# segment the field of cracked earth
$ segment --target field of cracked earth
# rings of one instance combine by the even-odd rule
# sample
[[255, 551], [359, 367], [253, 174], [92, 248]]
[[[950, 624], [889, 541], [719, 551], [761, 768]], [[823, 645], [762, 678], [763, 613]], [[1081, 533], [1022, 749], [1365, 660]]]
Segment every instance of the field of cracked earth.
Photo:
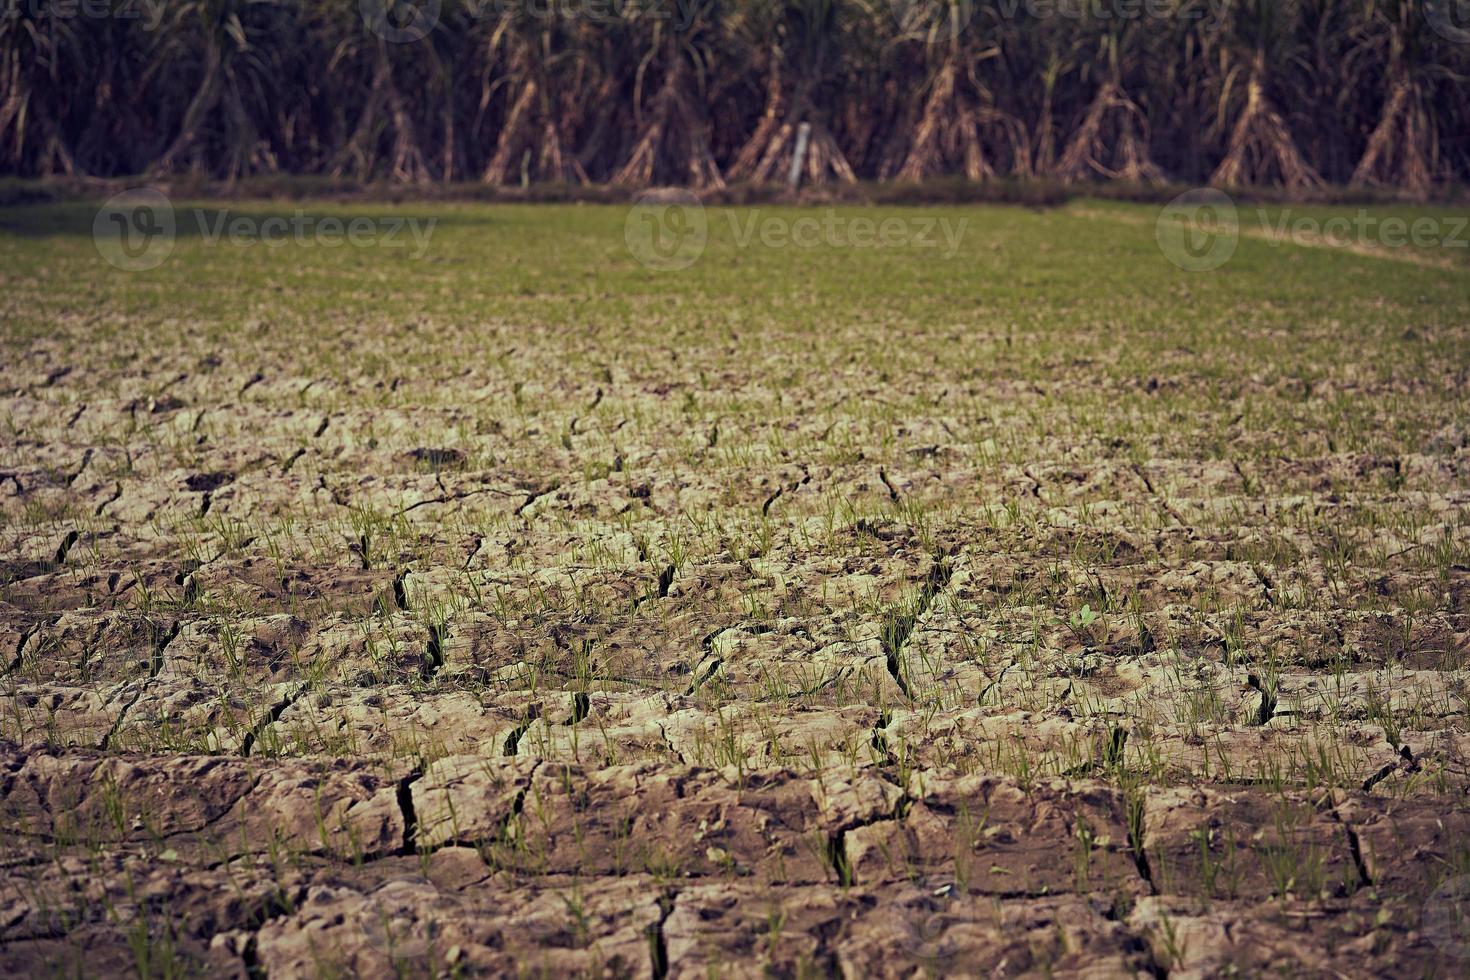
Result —
[[[630, 253], [616, 206], [379, 205], [370, 213], [438, 219], [427, 251], [234, 244], [182, 235], [163, 266], [133, 273], [106, 264], [92, 242], [93, 205], [12, 206], [0, 218], [0, 973], [8, 976], [1455, 977], [1470, 971], [1470, 276], [1467, 261], [1243, 239], [1223, 269], [1191, 275], [1165, 259], [1144, 205], [879, 212], [878, 217], [966, 216], [960, 251], [769, 247], [738, 241], [714, 208], [706, 254], [683, 271], [646, 269]], [[257, 218], [299, 205], [200, 203]], [[363, 207], [320, 203], [310, 213], [349, 216]]]

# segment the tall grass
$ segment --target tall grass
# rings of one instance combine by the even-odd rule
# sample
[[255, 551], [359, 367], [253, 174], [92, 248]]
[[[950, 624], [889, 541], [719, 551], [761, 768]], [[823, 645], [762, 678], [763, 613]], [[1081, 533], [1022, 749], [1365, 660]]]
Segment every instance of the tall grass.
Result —
[[[0, 0], [0, 171], [15, 175], [192, 175], [220, 179], [280, 172], [402, 182], [685, 184], [699, 188], [786, 180], [803, 123], [810, 126], [802, 172], [809, 183], [938, 177], [1207, 182], [1233, 186], [1309, 187], [1324, 182], [1391, 188], [1418, 197], [1470, 177], [1470, 101], [1459, 96], [1470, 68], [1470, 32], [1451, 23], [1446, 0], [671, 0], [443, 0], [427, 21], [395, 0]], [[386, 2], [385, 19], [363, 15]]]

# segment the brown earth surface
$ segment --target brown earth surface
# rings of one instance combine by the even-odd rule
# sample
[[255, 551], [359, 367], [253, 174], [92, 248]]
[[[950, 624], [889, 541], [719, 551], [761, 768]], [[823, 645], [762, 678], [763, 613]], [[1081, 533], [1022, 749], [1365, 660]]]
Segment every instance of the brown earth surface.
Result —
[[[1457, 382], [1359, 379], [1304, 391], [1287, 379], [1240, 378], [1236, 402], [1210, 417], [1234, 462], [1167, 433], [1201, 420], [1202, 378], [1183, 370], [1128, 387], [1088, 361], [1060, 363], [1043, 383], [967, 374], [950, 360], [896, 382], [832, 361], [798, 378], [789, 346], [679, 345], [664, 337], [597, 371], [598, 341], [578, 326], [493, 338], [508, 354], [398, 366], [378, 345], [414, 343], [412, 323], [383, 340], [342, 330], [343, 360], [317, 371], [309, 357], [223, 361], [200, 341], [140, 341], [126, 351], [39, 341], [0, 368], [7, 446], [0, 475], [0, 818], [0, 974], [423, 975], [766, 976], [1461, 976], [1470, 966], [1470, 930], [1452, 915], [1470, 900], [1470, 732], [1467, 728], [1469, 429], [1443, 414]], [[1314, 413], [1344, 398], [1432, 421], [1433, 437], [1379, 453], [1345, 448], [1311, 432]], [[1285, 453], [1273, 426], [1306, 433]]]

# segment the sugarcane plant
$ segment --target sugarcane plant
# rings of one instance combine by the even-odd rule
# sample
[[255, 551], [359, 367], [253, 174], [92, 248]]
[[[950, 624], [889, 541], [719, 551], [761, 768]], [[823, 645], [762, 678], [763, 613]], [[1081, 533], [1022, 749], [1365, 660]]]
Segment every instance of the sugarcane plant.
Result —
[[586, 93], [597, 88], [596, 64], [576, 35], [575, 15], [558, 3], [533, 11], [525, 5], [506, 10], [497, 17], [484, 46], [487, 53], [485, 103], [501, 91], [507, 107], [489, 159], [480, 180], [493, 185], [539, 181], [587, 184], [590, 176], [576, 154], [578, 134], [587, 115]]
[[723, 173], [711, 150], [711, 125], [705, 97], [720, 50], [722, 20], [719, 0], [699, 0], [685, 12], [688, 20], [674, 24], [639, 7], [623, 8], [639, 57], [633, 77], [631, 100], [635, 138], [626, 160], [611, 178], [614, 184], [637, 186], [664, 183], [684, 184], [699, 189], [725, 187]]
[[602, 5], [573, 0], [152, 0], [147, 4], [116, 0], [79, 15], [68, 4], [0, 0], [0, 172], [26, 176], [194, 176], [227, 180], [272, 172], [403, 183], [478, 180], [494, 185], [610, 183], [628, 187], [782, 182], [795, 174], [803, 183], [1043, 177], [1063, 181], [1174, 181], [1306, 190], [1330, 181], [1425, 199], [1470, 179], [1470, 101], [1459, 97], [1470, 73], [1470, 47], [1445, 34], [1443, 0], [1156, 0], [1142, 17], [1050, 16], [1009, 0], [620, 0]]
[[[371, 178], [383, 161], [388, 179], [405, 183], [426, 183], [432, 176], [418, 130], [422, 116], [412, 112], [398, 77], [395, 53], [374, 20], [356, 16], [355, 4], [337, 0], [331, 8], [340, 27], [328, 67], [329, 73], [367, 77], [366, 95], [348, 137], [331, 159], [329, 169], [333, 177]], [[420, 42], [415, 53], [432, 52], [432, 43]], [[381, 154], [385, 133], [388, 137], [386, 158]]]
[[76, 168], [61, 127], [74, 89], [62, 82], [70, 72], [79, 71], [84, 63], [83, 40], [73, 24], [45, 14], [33, 4], [15, 2], [0, 9], [0, 75], [5, 93], [0, 99], [0, 160], [14, 170], [48, 174], [74, 174]]
[[1295, 32], [1299, 0], [1230, 0], [1228, 16], [1223, 19], [1217, 46], [1218, 91], [1216, 129], [1225, 135], [1224, 156], [1209, 179], [1212, 185], [1225, 187], [1267, 183], [1293, 188], [1314, 187], [1324, 182], [1313, 166], [1305, 159], [1273, 94], [1278, 85], [1289, 89], [1288, 75], [1303, 68], [1299, 39]]
[[1076, 124], [1055, 168], [1055, 176], [1068, 183], [1097, 177], [1133, 182], [1163, 181], [1164, 173], [1153, 160], [1150, 151], [1150, 129], [1146, 112], [1130, 97], [1125, 79], [1126, 68], [1136, 63], [1137, 42], [1140, 29], [1136, 20], [1103, 20], [1092, 41], [1097, 46], [1091, 59], [1084, 58], [1084, 75], [1097, 77], [1097, 89], [1080, 121]]
[[1025, 172], [1031, 167], [1024, 123], [999, 107], [984, 74], [987, 62], [1000, 56], [1003, 30], [1000, 18], [981, 18], [990, 8], [976, 9], [972, 0], [947, 0], [925, 11], [918, 20], [903, 24], [894, 45], [899, 54], [908, 56], [913, 71], [924, 79], [902, 110], [879, 168], [879, 177], [912, 181], [959, 172], [971, 180], [981, 180], [1006, 172]]
[[192, 73], [193, 90], [170, 142], [149, 168], [150, 175], [165, 175], [183, 167], [235, 179], [245, 174], [278, 169], [270, 142], [261, 131], [262, 109], [272, 103], [278, 47], [270, 42], [284, 22], [283, 9], [276, 0], [190, 0], [164, 6], [167, 16], [153, 36], [148, 56], [149, 74], [173, 71], [185, 64]]
[[1447, 166], [1441, 147], [1441, 134], [1434, 108], [1462, 80], [1435, 58], [1433, 48], [1443, 40], [1429, 28], [1422, 0], [1368, 0], [1365, 19], [1356, 32], [1358, 41], [1352, 53], [1354, 65], [1387, 65], [1382, 77], [1382, 109], [1351, 179], [1358, 186], [1399, 187], [1415, 197], [1424, 198]]
[[[855, 184], [857, 176], [829, 126], [828, 107], [833, 81], [843, 76], [843, 9], [837, 0], [759, 0], [749, 5], [742, 27], [751, 49], [758, 52], [759, 71], [764, 75], [765, 105], [756, 128], [737, 153], [727, 172], [731, 180], [765, 183], [787, 176], [794, 160], [798, 176], [814, 184], [834, 180]], [[801, 138], [803, 125], [808, 135], [804, 143]], [[799, 148], [803, 158], [795, 160]]]

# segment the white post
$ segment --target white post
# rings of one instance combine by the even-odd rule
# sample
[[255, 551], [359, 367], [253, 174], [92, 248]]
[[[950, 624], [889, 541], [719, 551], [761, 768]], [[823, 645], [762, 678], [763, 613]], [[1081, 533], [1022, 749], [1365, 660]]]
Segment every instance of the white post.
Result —
[[799, 124], [794, 152], [788, 178], [788, 186], [795, 191], [800, 185], [802, 169], [810, 138], [811, 126], [807, 121]]

